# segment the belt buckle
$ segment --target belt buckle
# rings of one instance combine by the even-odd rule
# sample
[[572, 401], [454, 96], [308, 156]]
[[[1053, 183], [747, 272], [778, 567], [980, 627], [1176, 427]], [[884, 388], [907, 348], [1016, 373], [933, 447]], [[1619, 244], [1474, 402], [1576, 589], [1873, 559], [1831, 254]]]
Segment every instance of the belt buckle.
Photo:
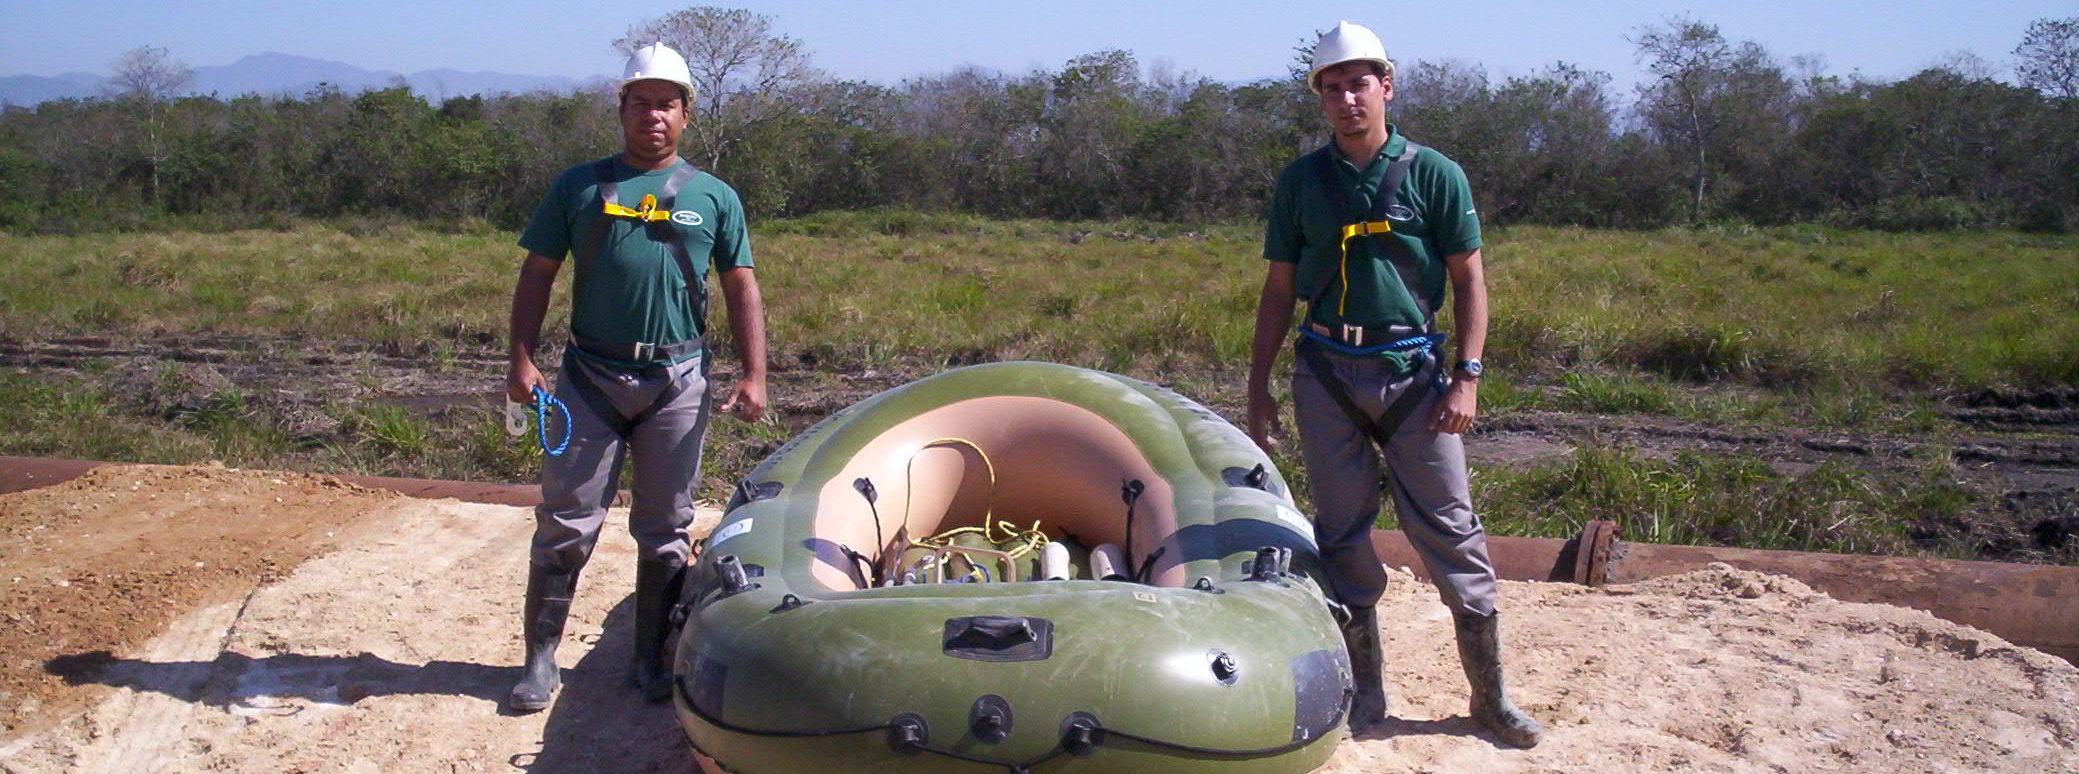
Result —
[[655, 343], [642, 342], [638, 342], [633, 345], [633, 360], [639, 362], [645, 362], [655, 359], [656, 347]]
[[1364, 327], [1342, 324], [1341, 328], [1343, 341], [1354, 348], [1364, 346]]

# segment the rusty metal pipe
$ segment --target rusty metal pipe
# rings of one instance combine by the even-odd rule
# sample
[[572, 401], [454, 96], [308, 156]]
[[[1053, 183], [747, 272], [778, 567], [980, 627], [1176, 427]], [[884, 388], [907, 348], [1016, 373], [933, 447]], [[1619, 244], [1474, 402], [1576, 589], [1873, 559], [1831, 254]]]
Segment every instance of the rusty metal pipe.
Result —
[[[1792, 577], [1837, 599], [1909, 607], [1990, 632], [2011, 642], [2045, 651], [2079, 665], [2079, 567], [1636, 543], [1618, 541], [1616, 524], [1592, 521], [1578, 537], [1569, 540], [1489, 536], [1489, 552], [1499, 577], [1510, 580], [1575, 582], [1593, 586], [1628, 583], [1703, 569], [1712, 563]], [[1382, 529], [1374, 531], [1374, 547], [1383, 563], [1409, 569], [1425, 580], [1429, 575], [1402, 532]]]

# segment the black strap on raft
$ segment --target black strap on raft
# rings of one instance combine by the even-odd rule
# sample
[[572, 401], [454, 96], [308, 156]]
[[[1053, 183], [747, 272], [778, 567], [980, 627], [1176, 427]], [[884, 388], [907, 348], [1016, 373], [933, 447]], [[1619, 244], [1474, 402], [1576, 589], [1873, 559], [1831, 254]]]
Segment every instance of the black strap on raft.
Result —
[[[1422, 146], [1408, 140], [1401, 155], [1389, 163], [1379, 189], [1372, 197], [1372, 206], [1368, 213], [1356, 212], [1337, 168], [1337, 153], [1332, 150], [1320, 154], [1316, 170], [1319, 181], [1329, 196], [1336, 215], [1345, 225], [1386, 221], [1389, 210], [1398, 203], [1400, 186]], [[1365, 234], [1380, 241], [1403, 286], [1423, 316], [1425, 332], [1432, 326], [1433, 314], [1422, 288], [1420, 267], [1413, 253], [1386, 230]], [[1309, 299], [1310, 314], [1327, 294], [1338, 276], [1338, 272], [1325, 272]]]
[[[877, 489], [868, 477], [858, 477], [853, 483], [853, 487], [868, 504], [875, 528], [875, 548], [881, 548], [882, 525], [877, 510]], [[855, 564], [864, 563], [869, 577], [870, 586], [881, 586], [885, 580], [880, 563], [848, 546], [841, 547], [850, 555]]]
[[1138, 479], [1122, 480], [1121, 495], [1126, 507], [1124, 548], [1122, 556], [1127, 565], [1123, 570], [1127, 578], [1134, 580], [1140, 579], [1135, 569], [1134, 534], [1136, 503], [1146, 489], [1144, 483]]

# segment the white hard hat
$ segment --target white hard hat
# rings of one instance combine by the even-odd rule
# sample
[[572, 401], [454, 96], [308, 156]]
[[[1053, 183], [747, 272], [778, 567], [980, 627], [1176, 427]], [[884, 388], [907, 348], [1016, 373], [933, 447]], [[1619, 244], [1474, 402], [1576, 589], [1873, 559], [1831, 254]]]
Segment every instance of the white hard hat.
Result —
[[1376, 34], [1364, 26], [1340, 20], [1336, 27], [1320, 38], [1312, 52], [1310, 69], [1307, 76], [1307, 87], [1318, 94], [1320, 90], [1317, 79], [1320, 72], [1330, 67], [1352, 61], [1370, 61], [1378, 63], [1383, 69], [1385, 79], [1390, 81], [1394, 77], [1395, 67], [1387, 57], [1383, 44]]
[[630, 84], [642, 80], [662, 80], [678, 85], [683, 89], [689, 101], [696, 92], [685, 60], [678, 52], [660, 42], [637, 49], [627, 61], [619, 92], [624, 96]]

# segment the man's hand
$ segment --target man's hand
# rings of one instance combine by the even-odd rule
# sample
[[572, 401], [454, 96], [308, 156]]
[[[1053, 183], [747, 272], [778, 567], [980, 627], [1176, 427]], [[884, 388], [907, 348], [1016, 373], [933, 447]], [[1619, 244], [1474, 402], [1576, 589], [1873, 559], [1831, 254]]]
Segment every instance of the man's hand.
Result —
[[[1477, 413], [1477, 381], [1458, 379], [1453, 381], [1445, 394], [1436, 402], [1433, 416], [1427, 428], [1433, 432], [1459, 434], [1469, 429]], [[1411, 385], [1409, 389], [1421, 389], [1422, 385]]]
[[506, 382], [507, 398], [515, 403], [530, 405], [535, 402], [534, 391], [537, 387], [544, 391], [549, 391], [549, 386], [545, 378], [529, 358], [520, 358], [510, 361]]
[[1282, 436], [1284, 432], [1279, 415], [1280, 407], [1276, 398], [1267, 390], [1250, 390], [1248, 398], [1247, 418], [1248, 434], [1266, 455], [1273, 454], [1276, 443], [1275, 438]]
[[767, 396], [765, 382], [761, 379], [739, 379], [735, 384], [730, 395], [719, 408], [721, 412], [731, 414], [746, 422], [757, 422], [765, 417], [767, 409]]

